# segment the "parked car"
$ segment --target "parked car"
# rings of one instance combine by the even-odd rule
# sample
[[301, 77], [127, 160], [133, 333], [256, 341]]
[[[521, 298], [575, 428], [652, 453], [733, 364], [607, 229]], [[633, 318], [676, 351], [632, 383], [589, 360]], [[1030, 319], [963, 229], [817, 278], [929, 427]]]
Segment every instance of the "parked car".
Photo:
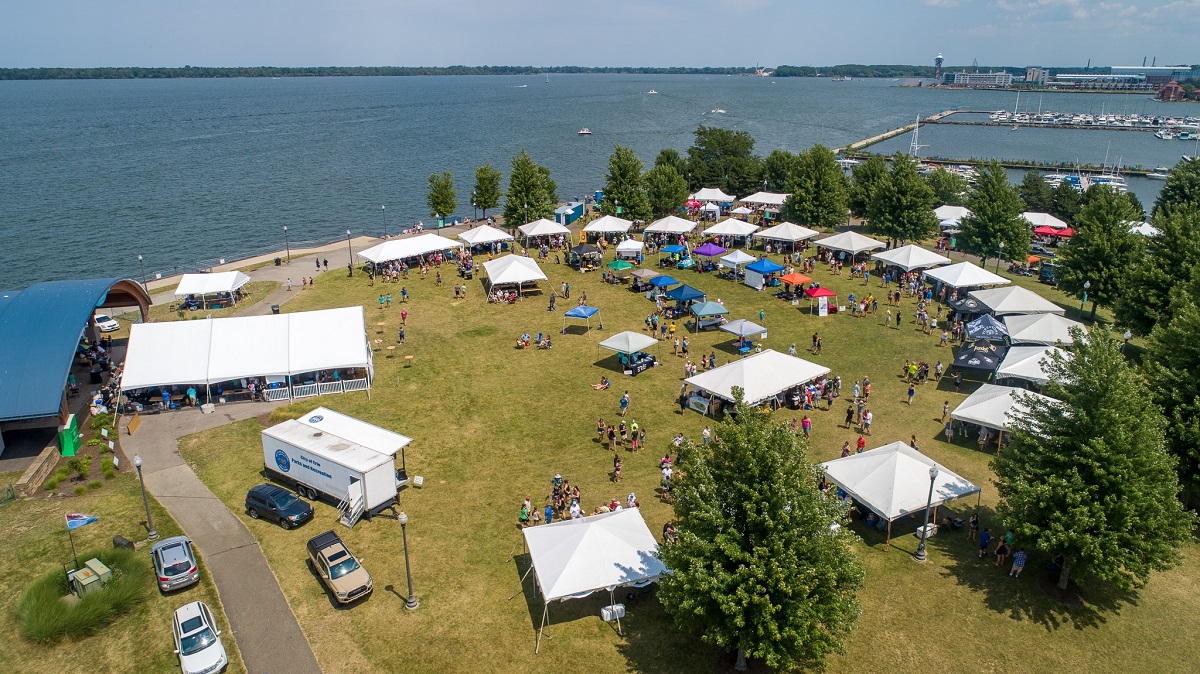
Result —
[[224, 670], [228, 664], [228, 658], [220, 638], [221, 633], [208, 606], [202, 602], [196, 601], [177, 609], [174, 614], [172, 624], [175, 647], [183, 674], [214, 674]]
[[121, 326], [119, 322], [107, 315], [103, 314], [98, 314], [94, 316], [94, 321], [100, 332], [111, 332], [119, 330]]
[[264, 518], [276, 522], [285, 530], [293, 528], [312, 518], [313, 514], [312, 506], [287, 490], [275, 485], [264, 483], [251, 488], [246, 497], [245, 505], [247, 514], [254, 519]]
[[307, 545], [310, 561], [319, 576], [336, 598], [338, 604], [346, 604], [369, 594], [373, 588], [373, 582], [369, 573], [360, 565], [360, 561], [354, 557], [336, 533], [331, 530], [310, 539]]
[[176, 536], [156, 542], [152, 547], [150, 552], [160, 590], [166, 592], [182, 588], [198, 582], [199, 576], [197, 559], [190, 540], [185, 536]]

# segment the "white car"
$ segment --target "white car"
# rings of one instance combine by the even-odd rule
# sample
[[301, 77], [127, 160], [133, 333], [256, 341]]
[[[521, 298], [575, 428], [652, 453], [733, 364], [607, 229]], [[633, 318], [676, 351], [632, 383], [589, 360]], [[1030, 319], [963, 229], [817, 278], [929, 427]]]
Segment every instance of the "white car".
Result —
[[228, 659], [222, 643], [219, 637], [221, 633], [208, 606], [197, 600], [178, 609], [174, 612], [172, 628], [175, 647], [183, 674], [213, 674], [223, 671], [228, 664]]
[[119, 322], [107, 315], [102, 314], [94, 315], [94, 321], [100, 332], [110, 332], [119, 330], [120, 326]]

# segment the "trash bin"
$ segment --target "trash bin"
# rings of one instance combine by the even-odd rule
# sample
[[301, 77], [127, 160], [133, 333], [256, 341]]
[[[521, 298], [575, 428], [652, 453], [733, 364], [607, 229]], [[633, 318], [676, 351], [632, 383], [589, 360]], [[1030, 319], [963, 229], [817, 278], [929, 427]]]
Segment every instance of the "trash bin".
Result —
[[279, 257], [275, 257], [274, 260], [274, 265], [277, 266], [281, 266], [283, 260]]
[[279, 314], [280, 312], [280, 306], [277, 304], [272, 304], [271, 306], [271, 310], [272, 314]]

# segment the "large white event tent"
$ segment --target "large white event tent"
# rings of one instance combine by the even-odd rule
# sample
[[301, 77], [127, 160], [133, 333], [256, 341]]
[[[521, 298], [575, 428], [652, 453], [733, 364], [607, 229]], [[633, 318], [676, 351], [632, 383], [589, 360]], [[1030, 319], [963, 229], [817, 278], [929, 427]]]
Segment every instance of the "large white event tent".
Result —
[[962, 219], [972, 214], [967, 207], [959, 206], [943, 205], [934, 209], [935, 216], [943, 226], [956, 226], [960, 224]]
[[1052, 398], [1018, 388], [988, 384], [983, 384], [957, 407], [951, 414], [952, 419], [961, 422], [975, 424], [1000, 432], [997, 442], [999, 446], [1012, 418], [1029, 412], [1027, 406], [1018, 400], [1017, 396], [1024, 394], [1049, 401], [1059, 402]]
[[502, 241], [509, 241], [513, 240], [513, 236], [497, 228], [485, 224], [468, 230], [459, 234], [458, 238], [470, 245], [480, 245]]
[[359, 257], [374, 263], [380, 263], [401, 260], [462, 247], [462, 243], [431, 233], [407, 238], [397, 238], [388, 240], [358, 253]]
[[185, 297], [189, 295], [205, 295], [219, 293], [231, 293], [251, 282], [250, 277], [239, 271], [229, 271], [231, 272], [184, 274], [175, 292], [175, 297]]
[[658, 543], [648, 528], [638, 508], [630, 508], [612, 512], [522, 529], [528, 548], [537, 585], [542, 597], [544, 611], [539, 626], [535, 653], [539, 651], [542, 631], [547, 623], [549, 602], [580, 598], [605, 589], [610, 593], [610, 604], [615, 604], [612, 591], [621, 586], [641, 586], [657, 580], [668, 571], [658, 555]]
[[819, 232], [815, 230], [788, 222], [787, 221], [756, 233], [752, 236], [759, 238], [769, 240], [789, 242], [793, 243], [809, 239], [819, 234]]
[[[922, 454], [901, 440], [877, 448], [822, 463], [826, 479], [839, 487], [853, 498], [855, 502], [865, 506], [888, 523], [885, 550], [890, 547], [891, 523], [896, 520], [924, 510], [931, 502], [934, 509], [950, 501], [981, 492], [981, 488]], [[930, 468], [938, 466], [937, 476], [932, 481], [932, 500], [930, 496]], [[931, 523], [936, 521], [936, 516], [931, 516]]]
[[684, 234], [689, 233], [696, 228], [697, 223], [687, 219], [671, 215], [655, 221], [646, 227], [644, 231], [652, 233], [665, 233]]
[[714, 236], [719, 235], [723, 236], [746, 237], [751, 235], [758, 231], [759, 227], [741, 220], [729, 218], [709, 227], [703, 231], [703, 236]]
[[1024, 212], [1020, 215], [1034, 228], [1041, 227], [1050, 227], [1054, 229], [1067, 229], [1070, 225], [1060, 219], [1048, 213], [1034, 212]]
[[636, 259], [642, 251], [644, 246], [643, 242], [631, 238], [620, 242], [616, 247], [616, 256], [619, 258]]
[[907, 245], [878, 253], [872, 254], [871, 259], [883, 261], [888, 264], [898, 267], [906, 271], [933, 267], [951, 263], [949, 258], [915, 245]]
[[1009, 284], [1010, 280], [990, 272], [970, 262], [962, 262], [925, 272], [925, 277], [939, 281], [955, 288], [975, 287], [979, 286]]
[[542, 218], [533, 222], [522, 225], [518, 228], [524, 237], [555, 235], [566, 235], [570, 234], [570, 230], [561, 224]]
[[611, 215], [604, 215], [591, 222], [583, 228], [583, 231], [591, 233], [623, 233], [628, 232], [632, 225], [631, 221]]
[[846, 231], [814, 242], [814, 245], [845, 252], [852, 255], [867, 251], [886, 247], [886, 243], [871, 238], [852, 231]]
[[778, 209], [786, 200], [791, 194], [760, 191], [740, 199], [742, 203]]
[[525, 282], [534, 282], [548, 279], [534, 259], [525, 256], [509, 254], [483, 263], [486, 272], [491, 285], [499, 285], [516, 284], [520, 288]]
[[1036, 293], [1019, 286], [971, 291], [968, 296], [975, 299], [992, 314], [999, 316], [1010, 314], [1065, 314], [1065, 309], [1058, 305], [1045, 299]]
[[690, 199], [701, 202], [732, 202], [736, 198], [732, 195], [726, 194], [718, 188], [704, 188], [689, 196]]
[[829, 373], [830, 368], [769, 349], [685, 379], [685, 383], [727, 401], [734, 401], [732, 389], [740, 386], [744, 392], [744, 400], [747, 404], [754, 405], [773, 397], [793, 387], [801, 385]]
[[1055, 314], [1025, 314], [1004, 316], [1002, 320], [1008, 329], [1010, 340], [1013, 344], [1036, 345], [1071, 344], [1073, 340], [1070, 333], [1071, 328], [1085, 329], [1084, 324]]
[[324, 370], [364, 368], [367, 378], [324, 383], [304, 382], [281, 391], [278, 397], [303, 397], [316, 394], [368, 389], [373, 371], [372, 353], [367, 340], [363, 307], [355, 307], [261, 316], [138, 324], [132, 325], [121, 383], [122, 391], [183, 384], [208, 385], [249, 377], [285, 378]]
[[1008, 351], [996, 370], [995, 377], [997, 381], [1004, 379], [1020, 379], [1030, 381], [1042, 385], [1050, 380], [1046, 367], [1050, 360], [1050, 355], [1055, 352], [1065, 358], [1071, 358], [1071, 353], [1055, 346], [1012, 346]]

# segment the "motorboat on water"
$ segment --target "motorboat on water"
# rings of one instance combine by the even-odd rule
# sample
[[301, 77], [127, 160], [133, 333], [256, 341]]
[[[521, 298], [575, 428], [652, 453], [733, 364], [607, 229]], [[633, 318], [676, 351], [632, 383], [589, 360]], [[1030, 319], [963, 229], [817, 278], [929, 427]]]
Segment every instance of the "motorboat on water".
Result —
[[712, 108], [711, 113], [716, 114], [724, 114], [727, 112], [723, 108], [717, 107], [713, 109]]
[[593, 133], [586, 127], [584, 127], [577, 132], [577, 134], [583, 136], [590, 135]]
[[1147, 178], [1158, 180], [1166, 180], [1169, 172], [1169, 168], [1160, 166], [1161, 167], [1156, 167], [1144, 176]]
[[648, 94], [658, 94], [658, 92], [656, 90], [652, 89], [646, 92]]

